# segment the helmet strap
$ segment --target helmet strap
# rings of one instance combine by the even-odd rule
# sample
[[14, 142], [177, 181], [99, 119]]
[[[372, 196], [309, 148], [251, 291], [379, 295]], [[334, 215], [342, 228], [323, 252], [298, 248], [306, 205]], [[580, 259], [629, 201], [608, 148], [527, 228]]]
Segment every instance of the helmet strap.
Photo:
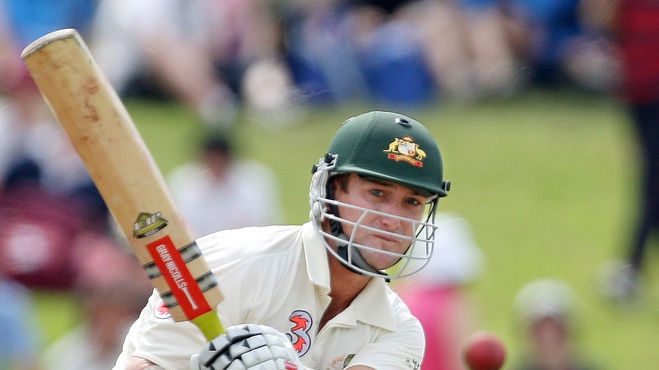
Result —
[[344, 244], [344, 245], [337, 246], [337, 253], [342, 257], [340, 261], [342, 265], [351, 271], [357, 273], [361, 275], [365, 275], [358, 268], [369, 272], [375, 274], [383, 276], [388, 283], [389, 281], [388, 276], [385, 272], [378, 270], [372, 266], [366, 261], [361, 253], [358, 249], [354, 248], [352, 250], [352, 255], [350, 259], [350, 263], [348, 263], [348, 245]]

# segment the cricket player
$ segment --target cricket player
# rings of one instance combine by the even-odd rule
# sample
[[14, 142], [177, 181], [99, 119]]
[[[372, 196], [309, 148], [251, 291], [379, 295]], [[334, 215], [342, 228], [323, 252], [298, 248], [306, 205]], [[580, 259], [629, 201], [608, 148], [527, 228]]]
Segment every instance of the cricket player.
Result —
[[446, 196], [450, 183], [443, 180], [443, 166], [438, 145], [424, 126], [414, 119], [396, 113], [375, 111], [362, 114], [345, 121], [331, 141], [328, 151], [313, 168], [310, 190], [310, 222], [301, 225], [254, 227], [216, 232], [197, 240], [225, 298], [218, 306], [218, 314], [228, 332], [208, 343], [196, 326], [188, 322], [173, 322], [158, 294], [154, 293], [126, 337], [123, 349], [114, 370], [158, 369], [176, 370], [237, 369], [308, 369], [327, 370], [342, 369], [361, 370], [418, 369], [424, 353], [425, 340], [421, 325], [387, 284], [389, 280], [412, 275], [424, 267], [432, 255], [435, 226], [433, 221], [439, 198]]

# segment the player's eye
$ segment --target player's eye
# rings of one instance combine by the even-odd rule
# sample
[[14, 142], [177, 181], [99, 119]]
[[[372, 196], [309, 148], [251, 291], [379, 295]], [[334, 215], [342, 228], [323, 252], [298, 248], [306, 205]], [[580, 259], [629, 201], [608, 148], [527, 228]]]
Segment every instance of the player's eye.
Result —
[[415, 206], [419, 206], [424, 205], [424, 203], [421, 199], [415, 198], [408, 198], [406, 202], [407, 204]]
[[385, 194], [386, 193], [382, 190], [378, 189], [371, 189], [370, 191], [371, 195], [372, 195], [379, 198], [383, 197]]

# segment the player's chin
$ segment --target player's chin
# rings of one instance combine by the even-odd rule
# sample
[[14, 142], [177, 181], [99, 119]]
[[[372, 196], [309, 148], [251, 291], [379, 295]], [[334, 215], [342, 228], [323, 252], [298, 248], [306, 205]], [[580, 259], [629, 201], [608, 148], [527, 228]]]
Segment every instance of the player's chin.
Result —
[[400, 257], [380, 252], [372, 251], [365, 252], [367, 253], [362, 252], [366, 261], [375, 268], [379, 270], [384, 270], [389, 268], [395, 265], [399, 261]]

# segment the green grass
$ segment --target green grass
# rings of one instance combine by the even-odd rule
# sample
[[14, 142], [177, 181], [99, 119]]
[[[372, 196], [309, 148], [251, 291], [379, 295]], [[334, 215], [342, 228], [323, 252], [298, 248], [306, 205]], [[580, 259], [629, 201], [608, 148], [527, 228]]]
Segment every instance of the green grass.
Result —
[[[486, 256], [486, 265], [481, 277], [468, 288], [478, 312], [478, 326], [499, 333], [509, 345], [511, 359], [516, 356], [522, 344], [514, 325], [512, 302], [517, 291], [526, 282], [534, 278], [555, 277], [568, 281], [580, 295], [580, 338], [587, 352], [597, 358], [610, 369], [629, 369], [659, 362], [659, 353], [654, 349], [659, 323], [659, 288], [657, 282], [658, 253], [650, 253], [647, 295], [639, 305], [623, 310], [615, 309], [599, 297], [596, 282], [597, 271], [603, 263], [618, 256], [632, 220], [637, 191], [635, 144], [623, 111], [611, 100], [569, 92], [532, 92], [512, 99], [470, 106], [446, 105], [419, 110], [403, 111], [425, 123], [439, 141], [445, 162], [445, 175], [453, 184], [449, 197], [442, 200], [440, 210], [459, 213], [471, 223], [477, 241]], [[347, 117], [370, 109], [362, 106], [309, 110], [303, 119], [288, 125], [259, 123], [244, 117], [236, 126], [240, 154], [260, 160], [273, 168], [278, 176], [287, 221], [293, 223], [306, 222], [308, 213], [307, 196], [311, 165], [321, 156], [336, 128]], [[131, 101], [128, 107], [162, 171], [167, 173], [191, 157], [200, 127], [188, 110], [172, 104]], [[39, 315], [49, 340], [69, 326], [72, 306], [60, 297], [40, 296]]]

